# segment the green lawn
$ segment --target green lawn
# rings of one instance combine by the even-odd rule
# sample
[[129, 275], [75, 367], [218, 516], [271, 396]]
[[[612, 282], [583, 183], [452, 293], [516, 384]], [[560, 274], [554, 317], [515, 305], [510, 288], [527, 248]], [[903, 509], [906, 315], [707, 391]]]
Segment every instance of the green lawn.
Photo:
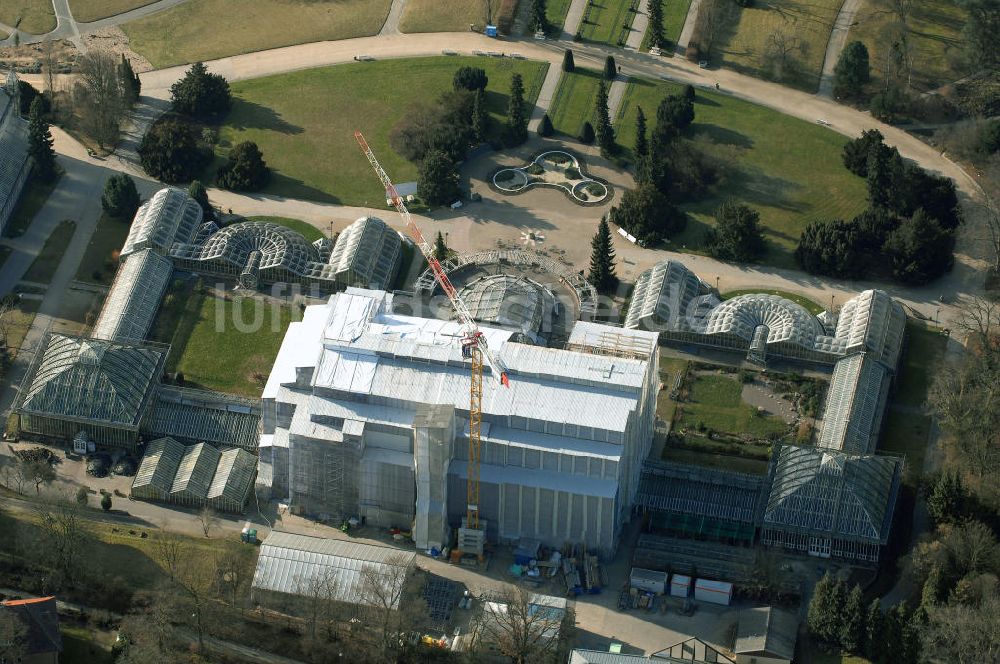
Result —
[[338, 0], [334, 2], [318, 2], [311, 0], [199, 0], [184, 3], [166, 11], [122, 25], [133, 50], [146, 57], [157, 68], [298, 44], [326, 40], [337, 40], [378, 34], [387, 16], [392, 0]]
[[68, 0], [75, 20], [79, 22], [90, 22], [119, 14], [150, 4], [157, 0]]
[[62, 222], [52, 231], [40, 253], [24, 275], [23, 280], [28, 281], [49, 284], [64, 255], [67, 248], [73, 236], [76, 226], [75, 222], [67, 220]]
[[[353, 137], [354, 130], [361, 130], [394, 183], [416, 180], [417, 166], [391, 151], [388, 139], [391, 129], [419, 103], [433, 103], [443, 91], [452, 89], [453, 74], [463, 64], [485, 68], [489, 77], [486, 99], [496, 134], [505, 120], [511, 78], [514, 72], [523, 75], [527, 103], [533, 106], [547, 69], [547, 63], [466, 57], [443, 56], [340, 65], [233, 83], [236, 102], [221, 129], [217, 164], [221, 162], [229, 146], [245, 140], [257, 141], [273, 173], [264, 193], [351, 205], [369, 204], [381, 210], [385, 202], [382, 188]], [[405, 94], [401, 94], [400, 81], [406, 81]], [[395, 98], [399, 103], [386, 103]]]
[[602, 73], [577, 67], [573, 73], [563, 73], [549, 111], [549, 116], [556, 131], [574, 137], [578, 137], [585, 121], [593, 121], [595, 99]]
[[56, 20], [51, 0], [3, 0], [0, 4], [0, 22], [17, 28], [26, 33], [38, 35], [44, 34], [56, 28]]
[[584, 12], [580, 33], [583, 41], [608, 44], [612, 46], [623, 46], [628, 34], [628, 29], [632, 23], [635, 14], [631, 10], [632, 0], [591, 0]]
[[771, 434], [784, 432], [787, 428], [786, 424], [779, 418], [771, 416], [762, 417], [757, 415], [756, 409], [743, 402], [741, 397], [742, 385], [735, 378], [728, 375], [699, 375], [694, 379], [688, 400], [680, 405], [683, 411], [678, 426], [685, 428], [695, 428], [698, 423], [703, 423], [705, 427], [721, 433], [740, 434], [749, 433], [756, 437], [763, 437]]
[[571, 4], [571, 0], [548, 0], [546, 4], [546, 18], [553, 34], [558, 35], [564, 25], [567, 13]]
[[114, 664], [115, 658], [111, 651], [108, 634], [99, 632], [77, 625], [69, 625], [64, 623], [59, 627], [62, 635], [63, 650], [60, 654], [59, 661], [63, 664]]
[[721, 294], [721, 299], [726, 300], [745, 294], [762, 293], [779, 296], [794, 302], [800, 305], [815, 316], [825, 310], [823, 306], [809, 299], [797, 294], [779, 290], [755, 289], [741, 289], [731, 291]]
[[659, 368], [660, 374], [660, 381], [664, 388], [658, 392], [657, 399], [656, 415], [663, 421], [668, 423], [673, 421], [677, 403], [670, 397], [673, 386], [678, 377], [687, 370], [688, 360], [661, 355]]
[[254, 397], [259, 396], [262, 388], [260, 377], [266, 377], [278, 352], [284, 334], [290, 322], [301, 318], [299, 308], [251, 297], [239, 297], [223, 299], [210, 294], [189, 302], [177, 320], [168, 367], [170, 371], [183, 372], [186, 385]]
[[292, 229], [301, 235], [310, 243], [325, 237], [324, 233], [310, 224], [304, 221], [284, 217], [266, 216], [248, 217], [248, 221], [256, 221], [274, 223]]
[[[660, 0], [663, 8], [663, 19], [664, 35], [670, 43], [671, 50], [664, 51], [664, 55], [673, 55], [672, 47], [676, 45], [682, 30], [691, 4], [691, 0]], [[648, 29], [642, 44], [642, 50], [648, 50], [649, 33]]]
[[[826, 49], [835, 20], [843, 0], [769, 0], [747, 8], [739, 9], [738, 22], [728, 34], [728, 39], [722, 39], [717, 49], [722, 55], [725, 66], [753, 75], [771, 79], [811, 92], [817, 91]], [[790, 52], [782, 66], [772, 54], [773, 35], [782, 35]]]
[[[486, 23], [486, 9], [484, 0], [408, 0], [400, 21], [400, 31], [407, 33], [464, 31], [469, 29], [470, 24], [475, 25], [477, 30], [482, 30]], [[494, 1], [495, 7], [500, 4]]]
[[[968, 12], [946, 0], [913, 0], [909, 22], [910, 32], [909, 39], [913, 57], [911, 83], [917, 91], [933, 89], [962, 77], [961, 65], [962, 53], [962, 32]], [[864, 0], [848, 37], [849, 41], [861, 40], [869, 50], [873, 81], [872, 89], [877, 90], [881, 88], [886, 66], [886, 47], [893, 42], [889, 35], [894, 19], [881, 5], [872, 0]]]
[[40, 300], [20, 298], [15, 308], [11, 309], [5, 318], [8, 353], [12, 360], [20, 349], [26, 335], [32, 325], [40, 304]]
[[118, 255], [124, 244], [130, 227], [130, 222], [113, 218], [102, 212], [75, 277], [79, 281], [108, 285], [112, 283], [118, 267]]
[[24, 188], [17, 207], [12, 214], [4, 229], [4, 235], [8, 237], [18, 237], [26, 231], [34, 217], [41, 209], [59, 182], [59, 177], [48, 183], [43, 182], [36, 178], [32, 177]]
[[[707, 228], [714, 224], [714, 211], [725, 198], [731, 196], [759, 211], [768, 247], [762, 263], [789, 268], [796, 268], [793, 253], [803, 229], [810, 221], [824, 219], [851, 219], [865, 208], [866, 200], [865, 182], [844, 169], [840, 153], [848, 139], [826, 128], [747, 102], [716, 93], [699, 90], [696, 97], [695, 120], [689, 132], [701, 148], [718, 160], [725, 172], [723, 182], [715, 187], [715, 196], [680, 206], [690, 215], [686, 229], [675, 237], [671, 249], [704, 254], [702, 246]], [[629, 151], [635, 144], [635, 108], [640, 105], [648, 118], [654, 118], [659, 101], [666, 95], [680, 91], [679, 85], [632, 78], [625, 93], [616, 124], [618, 140]]]

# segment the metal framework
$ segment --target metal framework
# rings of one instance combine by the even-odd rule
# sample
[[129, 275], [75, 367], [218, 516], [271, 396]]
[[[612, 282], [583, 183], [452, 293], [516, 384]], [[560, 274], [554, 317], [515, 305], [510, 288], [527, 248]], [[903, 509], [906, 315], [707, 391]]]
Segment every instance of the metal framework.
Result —
[[502, 385], [509, 386], [506, 367], [496, 358], [487, 346], [486, 338], [479, 329], [477, 323], [436, 258], [432, 249], [411, 217], [409, 212], [391, 180], [382, 168], [360, 131], [355, 131], [355, 138], [385, 188], [387, 196], [404, 220], [405, 224], [427, 261], [436, 281], [449, 299], [464, 330], [463, 355], [471, 360], [469, 455], [467, 486], [468, 497], [466, 527], [472, 529], [479, 529], [479, 496], [481, 440], [480, 435], [480, 425], [482, 417], [482, 381], [484, 357], [489, 363], [494, 375], [498, 377]]

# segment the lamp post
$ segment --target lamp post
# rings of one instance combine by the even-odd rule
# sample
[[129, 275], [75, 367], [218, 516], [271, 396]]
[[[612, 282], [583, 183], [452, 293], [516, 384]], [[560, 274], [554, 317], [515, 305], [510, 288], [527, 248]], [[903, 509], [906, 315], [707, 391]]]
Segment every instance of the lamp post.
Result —
[[718, 293], [719, 289], [720, 275], [717, 275], [716, 278], [716, 289]]

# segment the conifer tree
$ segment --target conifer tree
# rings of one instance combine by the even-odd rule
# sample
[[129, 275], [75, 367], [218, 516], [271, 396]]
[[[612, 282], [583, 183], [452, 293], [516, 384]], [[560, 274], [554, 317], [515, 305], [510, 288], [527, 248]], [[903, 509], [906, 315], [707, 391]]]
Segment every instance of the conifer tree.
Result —
[[959, 520], [964, 514], [967, 495], [959, 474], [945, 471], [935, 482], [927, 499], [928, 512], [936, 524], [953, 522]]
[[597, 96], [595, 102], [595, 117], [597, 125], [595, 129], [598, 144], [601, 150], [601, 154], [606, 157], [614, 153], [616, 149], [614, 130], [611, 123], [608, 105], [608, 92], [606, 83], [602, 79], [599, 83]]
[[645, 157], [648, 153], [648, 144], [646, 134], [646, 118], [641, 107], [637, 107], [636, 120], [636, 138], [634, 151], [637, 158]]
[[575, 72], [575, 64], [573, 51], [571, 49], [567, 49], [564, 53], [564, 56], [562, 66], [562, 71], [569, 73]]
[[886, 651], [884, 630], [886, 625], [885, 617], [879, 599], [875, 597], [869, 605], [866, 618], [864, 646], [863, 650], [865, 655], [875, 664], [882, 662]]
[[446, 244], [442, 233], [438, 231], [433, 249], [434, 257], [440, 262], [448, 258], [449, 250]]
[[605, 59], [604, 74], [604, 79], [611, 81], [615, 79], [617, 75], [617, 67], [616, 62], [613, 56], [609, 55]]
[[520, 74], [515, 73], [512, 77], [508, 111], [508, 133], [509, 141], [512, 146], [519, 145], [527, 140], [527, 128], [528, 120], [525, 112], [523, 79]]
[[38, 178], [44, 182], [51, 182], [56, 173], [55, 154], [53, 148], [53, 141], [49, 126], [44, 117], [41, 97], [36, 97], [32, 102], [30, 109], [28, 132], [28, 153], [34, 161], [34, 171]]
[[648, 7], [648, 25], [647, 29], [650, 36], [649, 47], [658, 47], [662, 49], [667, 47], [667, 42], [664, 36], [663, 17], [663, 10], [662, 3], [658, 0], [650, 0]]
[[841, 608], [837, 602], [838, 596], [843, 594], [838, 592], [839, 582], [834, 580], [830, 574], [826, 573], [815, 586], [813, 594], [808, 608], [807, 621], [809, 631], [821, 641], [830, 642], [839, 641], [839, 624], [838, 615]]
[[602, 219], [599, 224], [598, 229], [592, 240], [592, 253], [588, 278], [589, 280], [599, 292], [606, 293], [610, 292], [617, 283], [614, 261], [614, 252], [610, 228], [606, 220]]
[[856, 583], [848, 594], [846, 603], [844, 604], [840, 638], [841, 645], [846, 651], [854, 653], [859, 652], [864, 642], [866, 614], [861, 588]]
[[548, 23], [546, 15], [546, 0], [532, 0], [531, 13], [531, 26], [534, 31], [548, 32]]
[[123, 97], [126, 103], [130, 106], [134, 104], [138, 100], [141, 90], [141, 81], [138, 75], [134, 71], [128, 59], [122, 53], [121, 60], [118, 66], [118, 74], [123, 93]]
[[554, 128], [547, 113], [544, 113], [539, 125], [538, 132], [539, 136], [548, 137], [554, 133]]
[[593, 143], [595, 139], [595, 134], [593, 126], [589, 121], [585, 121], [581, 129], [579, 137], [580, 142], [589, 145]]
[[473, 139], [478, 142], [485, 141], [488, 131], [490, 118], [486, 107], [484, 89], [477, 89], [474, 95], [471, 124]]

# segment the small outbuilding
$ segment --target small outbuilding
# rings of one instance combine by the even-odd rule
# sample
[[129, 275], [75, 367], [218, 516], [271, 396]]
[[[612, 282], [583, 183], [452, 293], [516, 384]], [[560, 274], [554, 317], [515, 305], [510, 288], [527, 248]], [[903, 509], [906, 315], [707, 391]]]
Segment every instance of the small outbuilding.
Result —
[[1, 644], [7, 647], [0, 653], [9, 655], [10, 659], [6, 660], [0, 655], [0, 661], [18, 662], [22, 664], [57, 664], [60, 653], [63, 649], [56, 598], [51, 597], [7, 600], [0, 603], [0, 612], [9, 616], [21, 626], [21, 636], [16, 642]]
[[739, 617], [734, 648], [737, 664], [790, 664], [794, 656], [799, 622], [793, 613], [771, 607], [758, 607], [741, 611]]
[[630, 587], [658, 595], [662, 595], [666, 592], [666, 588], [668, 581], [668, 574], [665, 572], [633, 567], [630, 573]]
[[678, 574], [673, 574], [670, 584], [670, 595], [674, 597], [688, 597], [691, 592], [692, 580], [690, 576]]
[[694, 588], [694, 595], [696, 600], [728, 606], [731, 602], [733, 590], [733, 584], [728, 582], [715, 581], [706, 579], [697, 579]]

